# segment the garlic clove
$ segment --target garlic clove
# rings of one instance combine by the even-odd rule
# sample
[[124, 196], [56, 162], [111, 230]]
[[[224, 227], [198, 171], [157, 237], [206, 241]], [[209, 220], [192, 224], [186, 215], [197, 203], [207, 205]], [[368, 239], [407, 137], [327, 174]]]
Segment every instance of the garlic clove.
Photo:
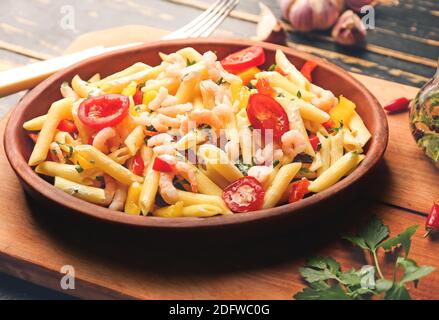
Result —
[[352, 10], [348, 10], [342, 14], [338, 20], [332, 31], [332, 36], [336, 43], [347, 46], [352, 46], [363, 43], [367, 35], [367, 31], [360, 18]]
[[295, 0], [289, 8], [285, 5], [284, 9], [289, 10], [287, 17], [294, 29], [303, 32], [308, 32], [314, 30], [325, 30], [333, 26], [339, 16], [344, 4], [344, 0]]
[[257, 27], [257, 35], [253, 39], [258, 41], [262, 41], [269, 42], [282, 45], [286, 44], [287, 34], [283, 26], [281, 21], [279, 21], [269, 7], [262, 3], [259, 3], [260, 9], [260, 14], [259, 21]]

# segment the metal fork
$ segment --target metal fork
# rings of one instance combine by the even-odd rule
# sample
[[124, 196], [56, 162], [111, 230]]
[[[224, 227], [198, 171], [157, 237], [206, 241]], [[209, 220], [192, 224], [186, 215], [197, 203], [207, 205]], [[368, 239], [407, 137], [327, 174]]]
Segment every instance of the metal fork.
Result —
[[219, 25], [230, 13], [236, 6], [239, 2], [239, 0], [219, 0], [214, 3], [204, 12], [196, 18], [191, 22], [179, 29], [167, 35], [162, 38], [164, 40], [178, 39], [191, 38], [198, 38], [207, 37], [212, 34]]
[[[31, 88], [54, 73], [76, 63], [91, 57], [104, 53], [141, 44], [142, 43], [131, 43], [121, 46], [107, 47], [99, 46], [75, 53], [65, 56], [55, 58], [0, 72], [0, 97], [8, 95]], [[161, 39], [164, 40], [207, 37], [213, 33], [220, 24], [230, 13], [240, 1], [238, 0], [218, 0], [205, 11], [191, 22], [176, 31], [169, 34]]]

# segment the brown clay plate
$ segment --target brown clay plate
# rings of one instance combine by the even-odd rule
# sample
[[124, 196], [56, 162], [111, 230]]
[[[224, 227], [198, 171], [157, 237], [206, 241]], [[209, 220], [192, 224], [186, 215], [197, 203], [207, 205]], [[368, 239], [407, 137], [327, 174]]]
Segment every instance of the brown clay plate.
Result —
[[[218, 232], [227, 227], [237, 227], [242, 228], [249, 225], [269, 226], [299, 223], [313, 216], [324, 208], [342, 203], [358, 189], [359, 183], [371, 172], [383, 155], [388, 142], [388, 127], [386, 117], [377, 99], [360, 83], [342, 69], [326, 61], [290, 48], [264, 43], [240, 40], [210, 38], [212, 39], [193, 39], [150, 43], [136, 47], [109, 53], [84, 61], [57, 73], [41, 83], [26, 95], [13, 111], [7, 124], [4, 140], [6, 152], [9, 162], [19, 178], [25, 190], [34, 198], [53, 208], [87, 216], [103, 221], [139, 227], [151, 230], [195, 230], [216, 228]], [[354, 172], [335, 185], [321, 193], [313, 195], [297, 203], [260, 211], [205, 219], [195, 218], [168, 218], [133, 216], [107, 209], [75, 198], [59, 190], [36, 174], [27, 164], [33, 145], [22, 126], [25, 121], [46, 113], [51, 103], [61, 98], [59, 88], [63, 81], [70, 81], [78, 73], [84, 80], [97, 73], [107, 76], [140, 61], [154, 66], [161, 62], [157, 52], [172, 53], [184, 47], [191, 46], [202, 53], [209, 50], [215, 51], [220, 59], [231, 53], [252, 45], [258, 45], [264, 48], [267, 56], [266, 68], [273, 63], [276, 49], [282, 49], [288, 57], [298, 68], [307, 60], [311, 59], [317, 62], [318, 67], [313, 75], [315, 83], [332, 91], [337, 95], [342, 94], [356, 103], [358, 112], [373, 136], [368, 144], [366, 158]]]

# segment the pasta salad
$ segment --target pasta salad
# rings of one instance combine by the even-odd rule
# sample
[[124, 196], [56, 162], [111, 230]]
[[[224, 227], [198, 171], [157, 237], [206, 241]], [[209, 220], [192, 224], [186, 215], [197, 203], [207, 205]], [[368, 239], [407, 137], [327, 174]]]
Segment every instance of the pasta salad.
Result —
[[353, 171], [364, 158], [363, 149], [371, 136], [357, 112], [355, 103], [343, 96], [336, 97], [332, 92], [312, 83], [312, 73], [317, 64], [308, 60], [299, 71], [287, 58], [281, 50], [277, 50], [273, 66], [265, 69], [266, 57], [262, 47], [250, 47], [219, 60], [213, 51], [201, 53], [189, 47], [170, 54], [159, 53], [162, 62], [155, 67], [139, 62], [121, 71], [103, 78], [98, 74], [85, 81], [77, 74], [70, 83], [63, 83], [60, 89], [63, 99], [53, 103], [46, 114], [27, 121], [22, 125], [35, 144], [28, 163], [38, 173], [53, 181], [54, 186], [75, 197], [89, 202], [133, 215], [168, 217], [207, 217], [255, 211], [297, 201], [328, 188]]

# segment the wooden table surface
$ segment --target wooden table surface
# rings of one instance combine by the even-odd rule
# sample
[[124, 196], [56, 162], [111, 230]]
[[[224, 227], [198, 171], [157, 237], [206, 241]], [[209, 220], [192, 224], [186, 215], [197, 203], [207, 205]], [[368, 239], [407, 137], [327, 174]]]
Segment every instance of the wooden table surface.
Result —
[[[130, 24], [142, 24], [171, 30], [185, 24], [207, 7], [213, 0], [170, 0], [166, 1], [154, 0], [143, 1], [139, 0], [122, 1], [98, 0], [85, 2], [78, 0], [17, 0], [0, 2], [0, 71], [10, 68], [61, 54], [76, 37], [86, 32]], [[367, 48], [360, 50], [348, 50], [338, 47], [323, 32], [305, 36], [290, 32], [289, 45], [328, 59], [350, 71], [419, 87], [434, 74], [439, 52], [439, 3], [435, 0], [400, 0], [399, 6], [393, 7], [380, 6], [376, 11], [376, 29], [369, 32]], [[214, 34], [218, 36], [237, 37], [249, 37], [254, 35], [258, 9], [257, 0], [242, 0], [237, 8]], [[12, 299], [17, 298], [64, 298], [67, 297], [11, 278], [5, 275], [0, 275], [0, 298]], [[408, 201], [403, 195], [410, 190], [396, 190], [383, 200], [387, 206], [394, 206], [394, 217], [403, 214], [410, 215], [410, 219], [423, 215], [430, 204], [425, 202], [421, 192], [418, 199]], [[75, 30], [66, 30], [60, 26], [62, 6], [72, 6], [75, 14]], [[22, 93], [0, 99], [0, 116], [4, 115], [19, 99]], [[410, 138], [406, 136], [399, 137], [397, 127], [390, 128], [394, 139]], [[275, 1], [265, 0], [266, 4], [279, 14]], [[388, 164], [403, 166], [390, 160]], [[431, 177], [434, 187], [437, 180]]]

